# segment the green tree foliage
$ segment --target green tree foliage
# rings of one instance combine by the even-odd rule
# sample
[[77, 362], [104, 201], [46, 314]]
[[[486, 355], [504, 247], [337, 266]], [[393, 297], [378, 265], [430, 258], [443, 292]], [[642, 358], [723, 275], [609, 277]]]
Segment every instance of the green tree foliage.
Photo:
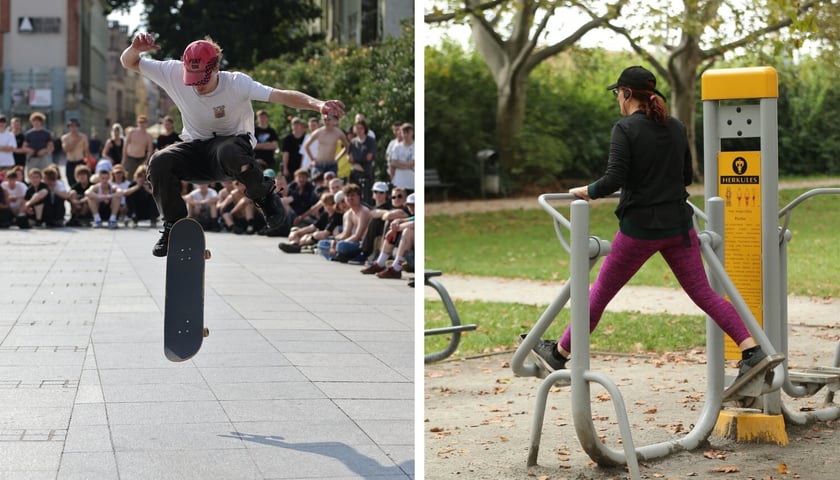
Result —
[[[298, 90], [322, 99], [339, 99], [345, 103], [347, 114], [341, 122], [341, 127], [345, 130], [351, 128], [355, 114], [362, 113], [377, 137], [377, 153], [375, 157], [375, 171], [378, 179], [387, 178], [384, 156], [385, 148], [392, 138], [391, 125], [396, 121], [414, 123], [415, 88], [414, 63], [414, 28], [409, 21], [403, 25], [403, 33], [399, 38], [389, 37], [377, 44], [362, 46], [352, 44], [340, 45], [321, 42], [312, 44], [305, 48], [301, 57], [289, 55], [259, 63], [249, 72], [255, 80], [277, 88]], [[272, 119], [271, 123], [281, 136], [290, 131], [290, 120], [297, 115], [307, 119], [318, 114], [314, 112], [305, 112], [274, 104], [260, 105], [268, 111]]]
[[[157, 43], [163, 48], [155, 53], [156, 58], [180, 58], [186, 45], [193, 41], [209, 35], [222, 46], [227, 69], [249, 69], [261, 61], [284, 54], [299, 54], [309, 43], [322, 39], [323, 35], [312, 35], [307, 30], [308, 22], [321, 16], [320, 9], [311, 2], [302, 2], [298, 0], [253, 0], [234, 4], [225, 0], [159, 0], [145, 3], [146, 27], [149, 31], [158, 35]], [[110, 0], [116, 9], [127, 2], [117, 0]]]
[[[605, 90], [629, 60], [628, 54], [623, 55], [608, 53], [600, 50], [575, 48], [569, 53], [550, 59], [536, 69], [530, 77], [527, 94], [529, 99], [523, 128], [518, 135], [522, 162], [504, 172], [505, 190], [513, 192], [532, 186], [555, 186], [573, 179], [592, 179], [603, 172], [606, 162], [611, 126], [619, 117], [614, 97]], [[438, 169], [443, 179], [458, 184], [458, 193], [476, 197], [480, 191], [480, 174], [475, 154], [482, 149], [495, 147], [494, 83], [479, 54], [466, 51], [457, 43], [445, 42], [438, 48], [427, 47], [425, 54], [425, 136], [426, 166]]]
[[[520, 134], [522, 165], [510, 170], [506, 187], [510, 193], [519, 193], [535, 188], [543, 191], [569, 182], [594, 180], [604, 172], [607, 161], [611, 126], [620, 118], [615, 100], [605, 89], [626, 65], [634, 63], [632, 54], [575, 48], [568, 54], [558, 56], [535, 69], [530, 79], [525, 124]], [[459, 185], [458, 194], [477, 197], [481, 188], [475, 155], [478, 150], [492, 146], [494, 129], [493, 98], [495, 87], [478, 54], [450, 42], [435, 48], [427, 46], [425, 56], [426, 120], [425, 143], [427, 166], [437, 168], [445, 180]], [[794, 63], [786, 52], [763, 53], [759, 51], [715, 66], [721, 68], [763, 65], [772, 65], [779, 71], [779, 170], [781, 175], [840, 175], [840, 118], [835, 114], [840, 108], [840, 91], [835, 87], [836, 67], [827, 59], [804, 57]], [[698, 82], [696, 97], [697, 145], [702, 157], [702, 109]], [[662, 93], [670, 93], [666, 84]]]
[[436, 168], [444, 180], [457, 182], [459, 194], [476, 195], [480, 192], [480, 175], [475, 153], [484, 148], [495, 148], [495, 87], [489, 72], [480, 56], [473, 52], [466, 52], [455, 43], [446, 42], [439, 51], [427, 46], [424, 58], [425, 92], [424, 96], [425, 120], [424, 132], [425, 164], [426, 168]]

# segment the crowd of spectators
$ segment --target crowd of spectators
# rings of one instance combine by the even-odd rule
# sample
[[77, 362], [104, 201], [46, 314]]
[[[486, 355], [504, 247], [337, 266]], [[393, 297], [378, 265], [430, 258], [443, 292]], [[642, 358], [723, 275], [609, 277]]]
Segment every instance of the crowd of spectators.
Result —
[[[244, 187], [235, 181], [206, 185], [182, 184], [182, 194], [190, 213], [209, 231], [287, 237], [279, 246], [286, 253], [317, 252], [327, 260], [361, 265], [363, 274], [375, 274], [381, 278], [400, 278], [403, 268], [413, 268], [414, 218], [414, 162], [413, 125], [397, 121], [392, 127], [393, 137], [385, 151], [387, 178], [376, 178], [373, 159], [377, 151], [376, 134], [370, 129], [364, 116], [358, 114], [345, 132], [335, 117], [292, 118], [290, 132], [281, 138], [270, 125], [267, 111], [259, 110], [255, 124], [256, 152], [266, 177], [274, 178], [276, 191], [280, 193], [287, 214], [285, 224], [268, 230], [254, 203], [244, 195]], [[153, 152], [179, 140], [174, 120], [168, 116], [163, 119], [163, 131], [156, 139], [148, 133], [148, 119], [140, 114], [134, 127], [112, 124], [107, 141], [100, 140], [94, 129], [87, 137], [78, 118], [67, 121], [65, 133], [56, 136], [44, 128], [46, 117], [36, 111], [29, 116], [30, 129], [24, 131], [22, 119], [0, 117], [0, 228], [67, 227], [115, 228], [144, 226], [157, 227], [159, 214], [146, 179], [147, 164]]]

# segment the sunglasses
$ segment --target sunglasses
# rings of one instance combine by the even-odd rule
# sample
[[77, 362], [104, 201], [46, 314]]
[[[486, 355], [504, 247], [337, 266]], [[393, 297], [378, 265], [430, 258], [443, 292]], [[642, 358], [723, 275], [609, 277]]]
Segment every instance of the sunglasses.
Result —
[[400, 199], [404, 198], [404, 196], [400, 194], [398, 195], [393, 195], [393, 197], [391, 198]]
[[616, 97], [618, 96], [619, 90], [618, 88], [612, 90], [613, 95]]

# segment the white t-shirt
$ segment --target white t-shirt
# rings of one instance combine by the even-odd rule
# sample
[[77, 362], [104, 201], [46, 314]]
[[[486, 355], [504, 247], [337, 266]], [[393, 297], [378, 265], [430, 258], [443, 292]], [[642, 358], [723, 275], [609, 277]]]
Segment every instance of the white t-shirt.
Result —
[[[125, 180], [122, 182], [109, 181], [110, 185], [111, 185], [112, 189], [116, 191], [118, 189], [124, 191], [129, 188], [131, 181]], [[126, 198], [124, 195], [121, 199], [121, 205], [126, 205]]]
[[[10, 146], [17, 149], [17, 143], [14, 134], [8, 131], [0, 133], [0, 146]], [[13, 154], [13, 152], [0, 151], [0, 167], [11, 167], [15, 165]]]
[[139, 66], [141, 73], [162, 87], [178, 107], [181, 113], [183, 124], [183, 130], [180, 135], [183, 141], [211, 139], [216, 135], [227, 136], [249, 134], [252, 146], [257, 145], [254, 136], [254, 113], [251, 101], [268, 102], [272, 88], [255, 81], [245, 73], [219, 71], [219, 83], [214, 91], [206, 95], [199, 95], [192, 86], [183, 85], [183, 64], [180, 60], [159, 61], [142, 57]]
[[203, 202], [209, 199], [212, 199], [218, 197], [218, 192], [212, 188], [208, 188], [205, 196], [198, 187], [189, 193], [188, 196], [194, 200], [199, 202]]
[[[414, 190], [414, 169], [396, 167], [392, 181], [393, 185], [411, 190]], [[415, 160], [415, 144], [413, 143], [408, 146], [402, 143], [398, 143], [394, 148], [391, 154], [391, 160], [407, 161], [411, 161]]]
[[[301, 143], [300, 151], [302, 158], [301, 168], [305, 169], [309, 169], [310, 165], [314, 165], [315, 161], [311, 158], [304, 147], [309, 139], [311, 134], [307, 133]], [[318, 142], [314, 142], [310, 145], [310, 149], [317, 158], [318, 152]]]
[[21, 182], [16, 182], [14, 189], [10, 189], [8, 181], [2, 182], [2, 188], [6, 191], [7, 200], [11, 196], [18, 197], [14, 202], [9, 202], [10, 206], [14, 211], [18, 210], [20, 205], [26, 200], [24, 199], [27, 189], [26, 185]]

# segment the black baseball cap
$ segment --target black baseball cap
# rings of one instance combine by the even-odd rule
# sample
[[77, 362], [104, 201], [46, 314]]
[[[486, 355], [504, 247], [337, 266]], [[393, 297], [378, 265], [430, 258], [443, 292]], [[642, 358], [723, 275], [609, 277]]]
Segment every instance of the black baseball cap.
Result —
[[613, 90], [619, 87], [626, 87], [632, 90], [647, 90], [652, 91], [659, 96], [665, 99], [664, 95], [656, 89], [656, 78], [650, 71], [640, 66], [631, 66], [622, 71], [617, 82], [607, 87], [607, 90]]

